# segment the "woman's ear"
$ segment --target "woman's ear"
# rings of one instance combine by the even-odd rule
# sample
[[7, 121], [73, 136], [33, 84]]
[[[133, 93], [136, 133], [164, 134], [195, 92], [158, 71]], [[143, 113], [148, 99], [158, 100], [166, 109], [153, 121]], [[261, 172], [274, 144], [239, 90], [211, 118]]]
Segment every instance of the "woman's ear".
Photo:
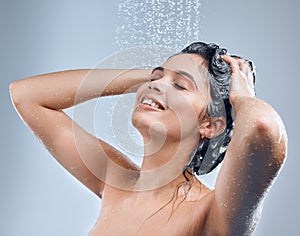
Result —
[[223, 132], [225, 130], [226, 126], [226, 119], [223, 117], [211, 117], [209, 118], [200, 124], [199, 131], [201, 138], [203, 139], [204, 137], [209, 138], [213, 138], [217, 136]]

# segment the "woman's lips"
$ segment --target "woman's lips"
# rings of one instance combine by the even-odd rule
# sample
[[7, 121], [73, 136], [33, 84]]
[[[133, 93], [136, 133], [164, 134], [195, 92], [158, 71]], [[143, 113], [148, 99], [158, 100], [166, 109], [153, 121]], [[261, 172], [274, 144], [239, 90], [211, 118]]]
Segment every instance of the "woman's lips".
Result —
[[139, 105], [138, 103], [138, 107], [144, 110], [153, 111], [159, 111], [160, 112], [164, 110], [162, 110], [147, 104], [140, 103]]

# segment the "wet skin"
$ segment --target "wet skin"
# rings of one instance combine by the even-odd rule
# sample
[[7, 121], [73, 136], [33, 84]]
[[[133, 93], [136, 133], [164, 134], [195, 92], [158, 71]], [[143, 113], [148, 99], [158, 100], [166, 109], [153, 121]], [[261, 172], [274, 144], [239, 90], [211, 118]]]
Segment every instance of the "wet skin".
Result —
[[[181, 174], [166, 185], [150, 191], [134, 192], [119, 190], [109, 186], [105, 186], [100, 216], [90, 235], [97, 235], [97, 231], [104, 235], [117, 234], [121, 232], [125, 235], [217, 235], [251, 234], [252, 227], [255, 223], [256, 217], [254, 216], [251, 221], [235, 228], [225, 220], [227, 214], [230, 217], [238, 211], [238, 204], [225, 200], [234, 196], [241, 196], [241, 189], [233, 189], [231, 185], [226, 186], [231, 189], [230, 194], [223, 192], [222, 179], [218, 181], [216, 190], [211, 190], [205, 187], [202, 183], [195, 179], [193, 180], [190, 191], [184, 192], [184, 185], [178, 190], [179, 194], [177, 200], [172, 198], [177, 186], [186, 181]], [[172, 58], [159, 68], [153, 71], [149, 82], [141, 86], [137, 92], [137, 98], [136, 107], [133, 114], [133, 123], [143, 136], [145, 144], [145, 158], [140, 171], [153, 169], [165, 164], [175, 155], [171, 150], [175, 149], [181, 153], [182, 161], [177, 162], [180, 171], [188, 159], [189, 154], [197, 144], [196, 140], [200, 140], [200, 135], [211, 137], [220, 133], [224, 128], [224, 124], [221, 118], [214, 124], [209, 123], [206, 119], [199, 119], [209, 100], [208, 86], [199, 70], [199, 66], [203, 61], [199, 56], [181, 55]], [[234, 84], [240, 90], [232, 89], [232, 100], [247, 97], [252, 97], [252, 84], [246, 87], [244, 77]], [[155, 149], [156, 143], [149, 131], [153, 124], [160, 124], [156, 130], [156, 139], [160, 135], [166, 137], [164, 144], [159, 150]], [[144, 96], [155, 98], [162, 106], [163, 110], [153, 109], [147, 105], [141, 105], [141, 100]], [[232, 156], [234, 152], [244, 153], [250, 149], [246, 147], [238, 148], [230, 146], [228, 152]], [[230, 171], [230, 167], [226, 161], [221, 172], [221, 179]], [[257, 199], [248, 199], [258, 207], [260, 203]], [[142, 178], [136, 182], [141, 186], [145, 183]], [[163, 173], [151, 177], [163, 179]], [[249, 215], [254, 214], [253, 209], [246, 211]], [[278, 169], [281, 161], [274, 160]], [[240, 168], [245, 168], [245, 164], [240, 163]], [[225, 209], [232, 204], [231, 210]], [[284, 141], [280, 149], [284, 150]], [[247, 70], [241, 76], [247, 75]], [[266, 156], [268, 152], [261, 151]], [[188, 78], [187, 73], [194, 79]], [[269, 170], [273, 174], [277, 171]], [[249, 165], [254, 165], [250, 160]], [[220, 193], [216, 197], [216, 191]], [[184, 143], [183, 148], [179, 145]], [[236, 178], [231, 181], [236, 182]], [[244, 66], [242, 62], [238, 63]]]
[[[248, 75], [248, 69], [241, 59], [225, 56], [221, 58], [231, 66], [232, 74], [230, 89], [230, 100], [236, 114], [234, 133], [216, 182], [215, 189], [211, 190], [190, 175], [189, 189], [186, 184], [182, 172], [191, 152], [203, 137], [211, 138], [224, 130], [224, 121], [221, 117], [213, 120], [203, 114], [209, 99], [208, 84], [205, 80], [204, 60], [199, 56], [183, 54], [172, 57], [151, 73], [147, 70], [80, 70], [59, 72], [36, 76], [12, 83], [10, 87], [11, 96], [16, 109], [23, 119], [63, 167], [102, 199], [100, 215], [89, 235], [251, 235], [257, 220], [257, 213], [267, 191], [276, 176], [286, 156], [286, 134], [281, 119], [272, 107], [253, 96], [253, 84]], [[137, 167], [124, 155], [108, 144], [86, 132], [61, 110], [96, 97], [123, 93], [134, 86], [138, 87], [135, 107], [132, 119], [133, 124], [144, 137], [144, 160], [141, 167]], [[155, 100], [159, 104], [148, 105], [142, 102], [145, 96], [149, 99]]]

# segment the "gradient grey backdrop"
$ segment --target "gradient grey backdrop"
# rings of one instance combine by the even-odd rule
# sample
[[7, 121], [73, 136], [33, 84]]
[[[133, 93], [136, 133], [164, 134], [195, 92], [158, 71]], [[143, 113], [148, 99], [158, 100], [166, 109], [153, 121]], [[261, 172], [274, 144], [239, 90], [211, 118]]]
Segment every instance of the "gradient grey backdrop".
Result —
[[[44, 235], [73, 236], [86, 235], [96, 220], [101, 202], [90, 191], [86, 189], [61, 167], [57, 163], [36, 139], [19, 118], [11, 105], [8, 90], [9, 82], [33, 75], [60, 70], [92, 67], [100, 60], [116, 51], [114, 44], [118, 1], [57, 1], [32, 1], [1, 0], [0, 5], [0, 105], [1, 109], [0, 124], [1, 139], [0, 170], [0, 235], [7, 236], [26, 235], [31, 236]], [[254, 235], [259, 236], [300, 235], [298, 228], [300, 223], [299, 182], [300, 178], [299, 169], [300, 162], [297, 147], [299, 128], [299, 72], [300, 36], [299, 17], [300, 2], [296, 0], [284, 1], [234, 0], [218, 1], [204, 1], [202, 33], [200, 40], [218, 43], [236, 53], [252, 59], [256, 62], [258, 75], [257, 84], [257, 95], [274, 106], [285, 122], [289, 138], [289, 150], [287, 162], [266, 200], [261, 220]]]

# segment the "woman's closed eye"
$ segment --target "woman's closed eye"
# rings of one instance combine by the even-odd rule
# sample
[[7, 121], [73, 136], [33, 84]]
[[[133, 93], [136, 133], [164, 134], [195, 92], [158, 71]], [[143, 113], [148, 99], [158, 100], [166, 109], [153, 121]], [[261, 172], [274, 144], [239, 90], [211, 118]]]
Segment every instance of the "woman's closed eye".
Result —
[[190, 80], [182, 76], [179, 77], [174, 79], [173, 81], [173, 85], [176, 89], [181, 90], [186, 90], [191, 91], [193, 87], [193, 84], [189, 81]]
[[174, 87], [180, 90], [188, 90], [185, 88], [186, 87], [182, 85], [177, 82], [174, 82]]

